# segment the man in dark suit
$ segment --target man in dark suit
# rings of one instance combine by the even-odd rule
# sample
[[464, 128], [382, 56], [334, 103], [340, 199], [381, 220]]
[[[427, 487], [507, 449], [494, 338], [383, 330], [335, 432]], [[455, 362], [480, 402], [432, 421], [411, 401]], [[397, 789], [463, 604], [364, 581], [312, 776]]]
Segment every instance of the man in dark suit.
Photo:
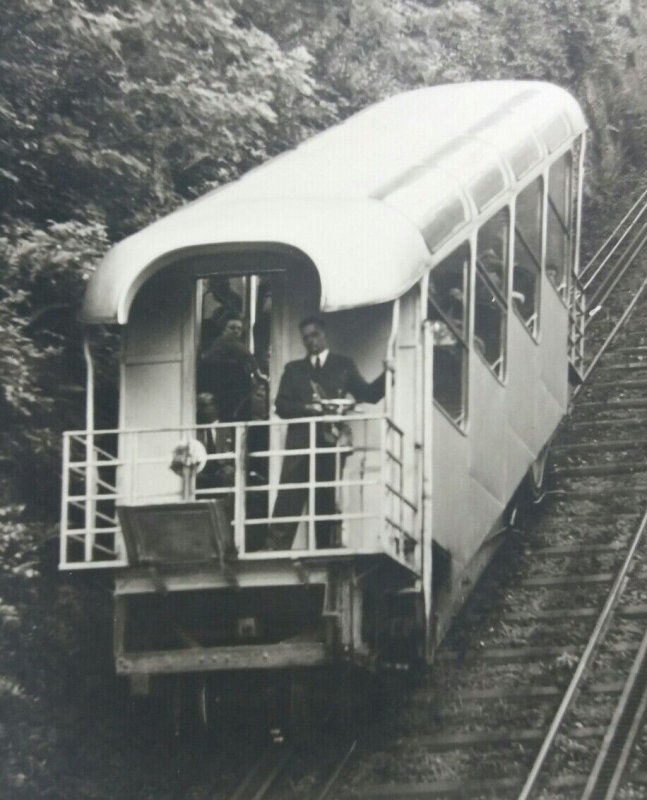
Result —
[[[320, 317], [313, 316], [302, 320], [299, 327], [307, 354], [305, 358], [288, 363], [282, 376], [276, 400], [276, 412], [283, 418], [311, 417], [333, 412], [325, 401], [346, 398], [349, 394], [357, 401], [376, 402], [384, 396], [385, 380], [384, 372], [372, 384], [365, 381], [351, 358], [329, 352], [324, 323]], [[273, 513], [273, 519], [301, 516], [308, 494], [308, 488], [279, 489]], [[284, 457], [280, 481], [282, 483], [308, 483], [310, 458], [307, 453]], [[291, 548], [299, 521], [277, 521], [270, 526], [268, 549], [281, 550]], [[287, 428], [286, 449], [301, 449], [310, 447], [309, 424], [294, 423]], [[317, 488], [315, 495], [315, 512], [318, 516], [335, 514], [335, 486]], [[315, 459], [316, 481], [335, 481], [335, 454], [319, 453]], [[337, 443], [336, 431], [329, 423], [319, 423], [316, 429], [316, 447], [334, 447]], [[334, 523], [322, 521], [317, 524], [317, 547], [334, 547], [334, 532], [337, 527]]]

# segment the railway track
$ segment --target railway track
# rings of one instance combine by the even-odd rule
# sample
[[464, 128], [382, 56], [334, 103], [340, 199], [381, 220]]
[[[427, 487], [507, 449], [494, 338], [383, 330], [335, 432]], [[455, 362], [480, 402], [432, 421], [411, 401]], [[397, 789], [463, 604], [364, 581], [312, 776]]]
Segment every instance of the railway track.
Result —
[[351, 742], [319, 743], [323, 752], [304, 754], [299, 754], [296, 748], [289, 744], [273, 744], [263, 751], [231, 795], [228, 800], [264, 800], [276, 796], [301, 796], [306, 800], [327, 800], [332, 794], [344, 771], [355, 753], [357, 742], [354, 738]]
[[413, 692], [402, 693], [384, 724], [364, 734], [360, 743], [327, 760], [325, 769], [312, 763], [295, 766], [293, 751], [278, 770], [270, 763], [231, 800], [260, 800], [268, 795], [313, 798], [335, 797], [394, 798], [576, 798], [647, 797], [647, 774], [642, 757], [647, 753], [647, 730], [643, 724], [647, 701], [647, 585], [647, 285], [642, 248], [647, 236], [647, 192], [596, 256], [603, 267], [615, 258], [615, 269], [605, 271], [594, 264], [584, 272], [582, 283], [590, 299], [587, 336], [594, 342], [594, 356], [584, 363], [585, 382], [576, 393], [578, 399], [555, 444], [552, 473], [556, 482], [541, 520], [511, 539], [483, 577], [439, 653], [434, 668]]
[[287, 745], [272, 744], [263, 752], [232, 794], [229, 800], [261, 800], [268, 796], [280, 777], [294, 753], [293, 749]]
[[641, 758], [647, 751], [647, 736], [642, 719], [647, 701], [647, 563], [647, 435], [647, 284], [641, 250], [644, 240], [645, 197], [629, 223], [633, 233], [613, 232], [616, 240], [628, 241], [627, 251], [619, 255], [616, 276], [595, 282], [595, 270], [588, 272], [592, 296], [614, 306], [614, 312], [593, 314], [587, 327], [597, 347], [585, 370], [586, 380], [556, 443], [553, 470], [556, 483], [542, 521], [507, 546], [484, 577], [438, 655], [434, 671], [378, 735], [369, 740], [339, 795], [368, 797], [557, 798], [647, 797], [647, 775]]

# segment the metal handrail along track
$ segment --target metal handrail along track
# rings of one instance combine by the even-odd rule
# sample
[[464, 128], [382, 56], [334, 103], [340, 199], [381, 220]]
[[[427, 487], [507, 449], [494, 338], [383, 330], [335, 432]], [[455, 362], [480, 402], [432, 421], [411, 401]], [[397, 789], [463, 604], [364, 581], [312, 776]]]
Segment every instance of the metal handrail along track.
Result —
[[579, 271], [579, 277], [585, 290], [589, 289], [595, 280], [618, 250], [635, 225], [636, 225], [647, 210], [647, 188], [634, 203], [600, 247], [583, 268]]
[[566, 691], [564, 695], [522, 789], [517, 800], [527, 800], [536, 787], [548, 755], [562, 726], [566, 715], [573, 703], [581, 686], [585, 674], [605, 634], [614, 611], [625, 587], [625, 580], [634, 558], [637, 549], [643, 538], [647, 525], [647, 512], [645, 511], [638, 529], [633, 538], [622, 565], [617, 574], [606, 601]]
[[646, 629], [623, 691], [584, 790], [580, 800], [612, 800], [616, 795], [626, 771], [627, 765], [647, 710], [647, 629]]

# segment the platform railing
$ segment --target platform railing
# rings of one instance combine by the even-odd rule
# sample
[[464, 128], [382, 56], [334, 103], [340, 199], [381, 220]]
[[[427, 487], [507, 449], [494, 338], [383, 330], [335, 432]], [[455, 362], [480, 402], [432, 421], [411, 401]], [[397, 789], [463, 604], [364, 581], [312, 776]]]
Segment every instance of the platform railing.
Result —
[[[415, 492], [406, 459], [405, 434], [383, 414], [357, 414], [288, 420], [279, 419], [170, 428], [69, 432], [64, 435], [60, 563], [63, 568], [125, 567], [129, 564], [117, 509], [121, 506], [153, 506], [214, 499], [219, 500], [230, 523], [236, 558], [248, 560], [277, 558], [272, 532], [278, 527], [291, 529], [293, 540], [284, 549], [291, 556], [382, 552], [411, 567], [417, 559]], [[278, 516], [275, 507], [279, 493], [294, 493], [291, 512]], [[170, 466], [183, 447], [187, 456], [185, 467], [178, 476]], [[286, 459], [296, 468], [285, 470]]]

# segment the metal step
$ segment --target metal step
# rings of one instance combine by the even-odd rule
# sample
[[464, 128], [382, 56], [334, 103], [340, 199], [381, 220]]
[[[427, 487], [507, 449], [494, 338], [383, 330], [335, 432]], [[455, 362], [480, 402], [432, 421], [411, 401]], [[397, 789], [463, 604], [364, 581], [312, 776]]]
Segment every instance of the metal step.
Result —
[[461, 650], [442, 650], [437, 653], [435, 660], [440, 663], [461, 661], [471, 656], [478, 655], [479, 659], [492, 663], [512, 663], [549, 658], [556, 658], [562, 655], [578, 655], [582, 647], [571, 645], [563, 646], [521, 646], [513, 648], [476, 648]]
[[555, 467], [552, 472], [556, 478], [577, 477], [584, 477], [595, 476], [600, 477], [631, 474], [647, 472], [647, 461], [643, 462], [637, 462], [624, 462], [613, 464], [596, 464], [560, 467]]
[[[462, 650], [440, 650], [436, 656], [436, 662], [443, 663], [459, 662], [475, 656], [484, 661], [492, 663], [509, 664], [526, 661], [541, 660], [548, 658], [557, 658], [563, 655], [579, 655], [584, 646], [569, 645], [559, 646], [522, 646], [511, 648], [466, 648]], [[617, 653], [631, 653], [637, 651], [640, 643], [630, 642], [617, 642], [608, 645], [611, 651]]]
[[[481, 701], [508, 700], [516, 698], [524, 699], [529, 697], [546, 698], [562, 697], [564, 693], [564, 688], [554, 685], [547, 686], [527, 686], [516, 688], [496, 687], [485, 689], [474, 689], [460, 692], [460, 701]], [[617, 681], [613, 683], [601, 683], [593, 684], [584, 690], [590, 694], [619, 694], [624, 687], [624, 681]]]
[[599, 554], [614, 553], [625, 549], [621, 543], [614, 542], [606, 544], [573, 544], [561, 545], [537, 548], [532, 550], [533, 555], [544, 557], [545, 556], [576, 555]]
[[[444, 733], [437, 735], [423, 735], [415, 737], [416, 746], [423, 746], [427, 752], [445, 752], [450, 750], [483, 745], [509, 744], [521, 742], [531, 742], [542, 741], [545, 736], [545, 730], [536, 728], [504, 729], [470, 731], [453, 734]], [[604, 735], [605, 728], [601, 726], [577, 728], [573, 733], [573, 738], [582, 739], [597, 738]]]
[[624, 364], [620, 364], [600, 365], [596, 367], [596, 372], [601, 373], [615, 371], [630, 372], [634, 371], [638, 372], [643, 370], [647, 370], [647, 357], [644, 361], [631, 362]]
[[612, 356], [618, 354], [630, 354], [643, 355], [647, 358], [647, 345], [634, 345], [632, 346], [621, 346], [615, 347], [607, 352], [606, 356]]
[[521, 789], [524, 779], [510, 778], [504, 779], [485, 779], [460, 781], [452, 780], [440, 780], [414, 784], [392, 783], [362, 786], [360, 794], [347, 794], [341, 795], [341, 800], [355, 800], [359, 797], [364, 798], [388, 798], [388, 800], [397, 800], [401, 798], [434, 798], [457, 797], [466, 800], [470, 795], [481, 796], [485, 793], [491, 793], [493, 797], [501, 798], [511, 791]]
[[644, 418], [635, 417], [633, 418], [607, 419], [591, 420], [576, 420], [571, 418], [569, 422], [569, 429], [594, 428], [608, 428], [621, 426], [623, 428], [639, 427], [644, 428], [646, 423]]
[[578, 401], [575, 406], [576, 410], [586, 410], [588, 411], [597, 410], [606, 411], [604, 410], [636, 409], [647, 408], [647, 399], [639, 398], [632, 398], [630, 399], [620, 399], [616, 400], [612, 399], [605, 401]]
[[572, 574], [550, 575], [543, 575], [526, 578], [519, 582], [518, 586], [525, 588], [537, 588], [566, 586], [585, 585], [593, 585], [609, 583], [614, 579], [616, 573], [604, 572], [606, 573], [574, 575]]
[[[596, 607], [582, 607], [573, 609], [554, 609], [534, 610], [529, 614], [525, 612], [514, 612], [506, 613], [503, 622], [528, 622], [534, 621], [572, 619], [588, 619], [597, 618], [600, 613], [600, 609]], [[621, 617], [628, 618], [642, 618], [647, 617], [647, 604], [635, 604], [618, 608], [616, 613]]]
[[[355, 800], [359, 797], [395, 800], [411, 798], [442, 798], [455, 797], [461, 800], [468, 800], [472, 797], [478, 798], [489, 796], [496, 799], [517, 794], [522, 789], [524, 777], [519, 778], [485, 778], [474, 780], [458, 780], [452, 779], [412, 784], [397, 783], [362, 787], [360, 795], [343, 794], [340, 800]], [[556, 791], [584, 787], [589, 776], [581, 774], [558, 777], [549, 782], [549, 789]]]
[[643, 448], [647, 449], [647, 439], [639, 438], [623, 438], [621, 439], [610, 439], [592, 442], [589, 441], [556, 445], [551, 448], [551, 453], [555, 455], [578, 453], [601, 452], [615, 452]]
[[[597, 380], [588, 384], [586, 391], [591, 391], [599, 389], [619, 389], [624, 388], [647, 389], [647, 380], [639, 379], [619, 379], [617, 380]], [[647, 370], [647, 362], [645, 367]]]
[[[557, 493], [557, 499], [570, 501], [575, 500], [588, 500], [595, 501], [606, 504], [609, 502], [609, 497], [598, 490], [575, 489], [562, 487]], [[614, 501], [620, 498], [643, 498], [647, 497], [647, 486], [641, 487], [622, 486], [614, 491], [613, 496]], [[574, 518], [578, 515], [570, 515]]]

